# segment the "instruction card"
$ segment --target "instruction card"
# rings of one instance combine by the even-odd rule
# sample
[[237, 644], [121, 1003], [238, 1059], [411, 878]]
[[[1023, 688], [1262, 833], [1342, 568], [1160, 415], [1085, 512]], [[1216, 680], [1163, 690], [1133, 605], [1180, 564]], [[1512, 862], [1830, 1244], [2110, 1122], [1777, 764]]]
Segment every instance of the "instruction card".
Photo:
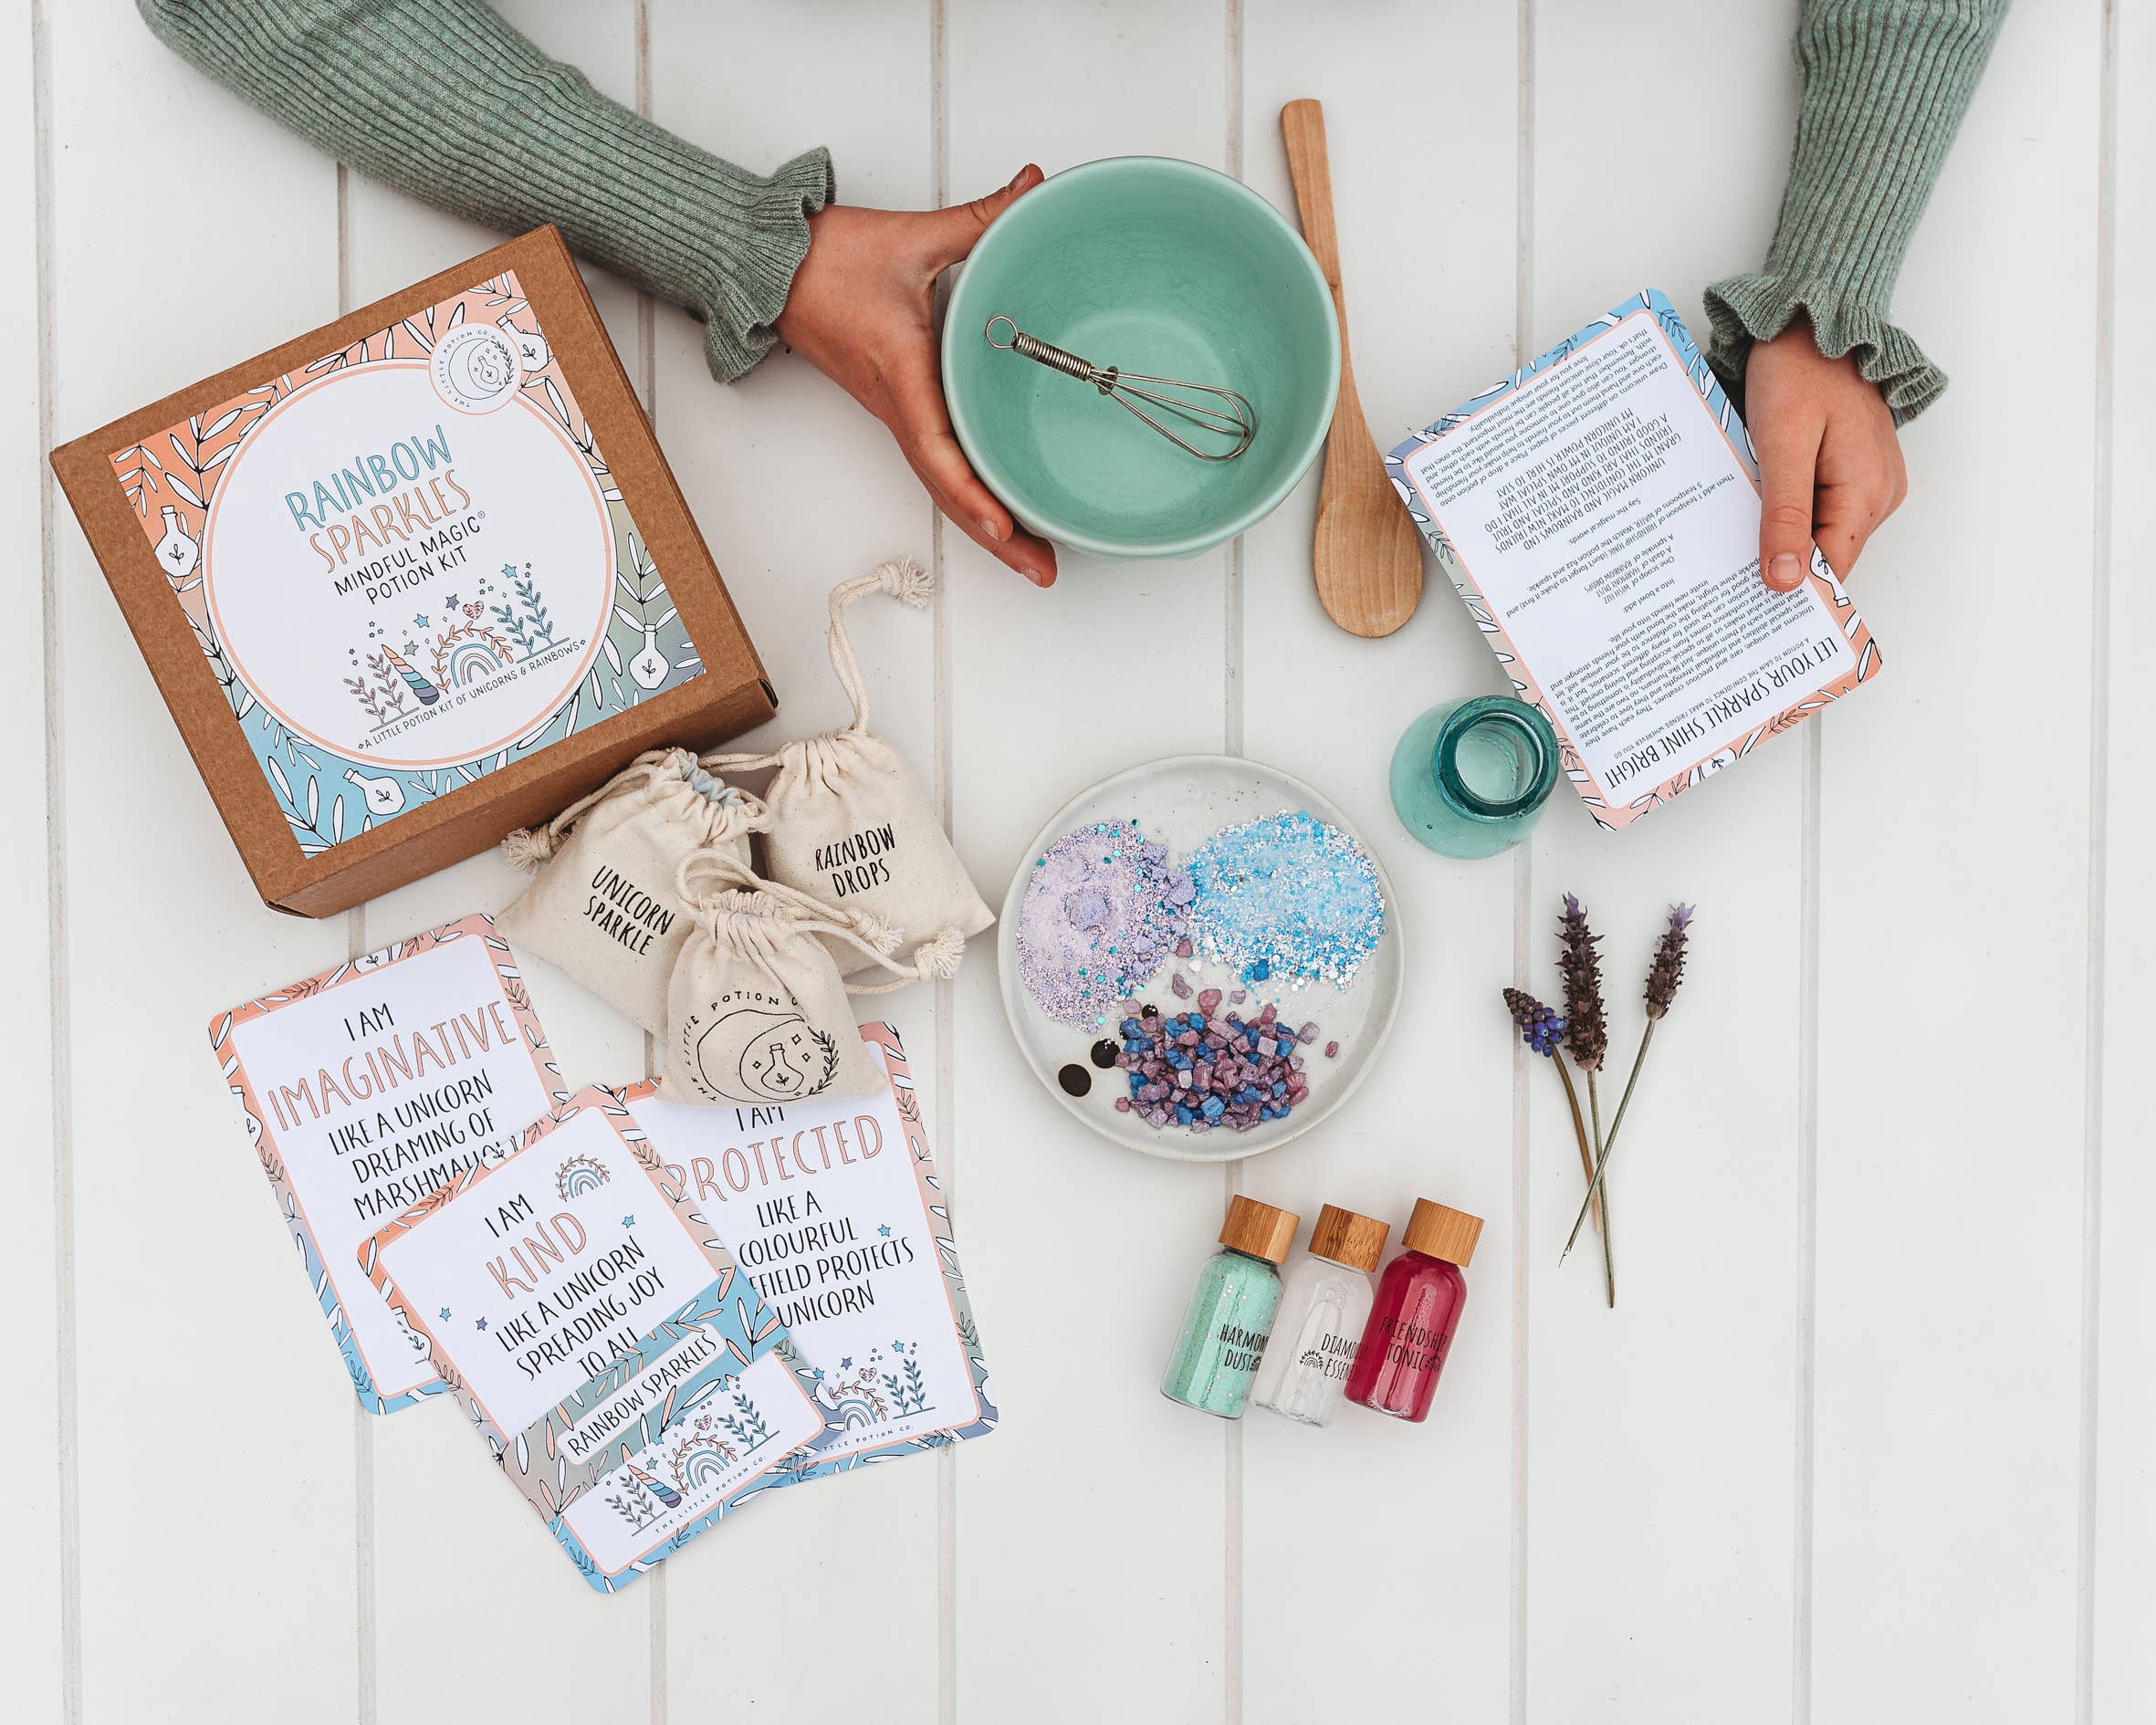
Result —
[[1661, 293], [1647, 289], [1397, 447], [1386, 462], [1396, 486], [1523, 698], [1540, 706], [1557, 732], [1565, 772], [1600, 824], [1616, 830], [1719, 770], [1877, 674], [1879, 655], [1845, 591], [1815, 550], [1809, 580], [1790, 594], [1770, 591], [1760, 580], [1758, 465], [1743, 426], [1677, 314]]
[[785, 1324], [796, 1366], [824, 1422], [812, 1455], [796, 1458], [776, 1483], [792, 1483], [984, 1435], [996, 1424], [985, 1362], [916, 1092], [896, 1029], [880, 1021], [859, 1027], [890, 1082], [868, 1098], [744, 1108], [670, 1103], [651, 1081], [621, 1092], [663, 1164], [666, 1186], [708, 1220], [743, 1271]]
[[360, 1249], [359, 1260], [399, 1322], [418, 1337], [512, 1479], [595, 1589], [611, 1592], [714, 1525], [789, 1456], [821, 1435], [825, 1422], [780, 1351], [783, 1324], [691, 1207], [665, 1191], [663, 1168], [635, 1121], [612, 1092], [591, 1086], [529, 1129], [523, 1148], [498, 1165], [474, 1168], [394, 1219]]
[[509, 1156], [529, 1124], [549, 1113], [564, 1092], [511, 951], [485, 915], [474, 914], [234, 1008], [211, 1020], [210, 1040], [361, 1403], [375, 1413], [392, 1411], [445, 1387], [421, 1341], [401, 1324], [356, 1267], [355, 1251], [385, 1223], [449, 1180]]

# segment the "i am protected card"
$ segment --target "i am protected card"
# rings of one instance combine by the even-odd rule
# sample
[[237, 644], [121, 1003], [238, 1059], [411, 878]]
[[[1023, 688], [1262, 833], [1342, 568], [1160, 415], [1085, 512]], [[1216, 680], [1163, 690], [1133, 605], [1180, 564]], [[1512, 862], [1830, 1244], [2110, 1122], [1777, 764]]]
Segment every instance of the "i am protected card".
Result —
[[789, 1484], [987, 1435], [998, 1422], [982, 1348], [920, 1109], [897, 1030], [881, 1021], [859, 1027], [890, 1082], [869, 1098], [757, 1107], [716, 1107], [668, 1102], [650, 1081], [623, 1092], [663, 1162], [669, 1190], [691, 1200], [785, 1323], [799, 1374], [824, 1421], [813, 1451], [767, 1483]]
[[485, 914], [474, 914], [228, 1009], [210, 1021], [209, 1038], [361, 1404], [377, 1414], [400, 1409], [444, 1388], [423, 1341], [400, 1323], [355, 1265], [358, 1249], [388, 1221], [444, 1184], [510, 1155], [533, 1120], [548, 1115], [564, 1092], [513, 955]]
[[609, 1092], [591, 1086], [529, 1130], [524, 1147], [498, 1166], [476, 1167], [391, 1222], [360, 1249], [359, 1260], [386, 1303], [415, 1335], [497, 1457], [593, 1587], [611, 1592], [713, 1525], [795, 1451], [822, 1434], [824, 1419], [779, 1351], [784, 1326], [693, 1207], [667, 1192], [662, 1165], [630, 1112]]

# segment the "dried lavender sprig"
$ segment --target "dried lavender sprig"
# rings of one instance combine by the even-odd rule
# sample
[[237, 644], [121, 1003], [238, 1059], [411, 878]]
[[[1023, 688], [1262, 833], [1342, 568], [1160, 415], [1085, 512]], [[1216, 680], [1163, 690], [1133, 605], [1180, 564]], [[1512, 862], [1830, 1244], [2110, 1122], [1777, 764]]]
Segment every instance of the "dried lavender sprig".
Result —
[[[1523, 990], [1507, 987], [1502, 992], [1507, 1007], [1526, 1047], [1552, 1061], [1564, 1084], [1575, 1130], [1584, 1176], [1592, 1178], [1595, 1158], [1575, 1087], [1565, 1061], [1556, 1058], [1564, 1040], [1565, 1023], [1552, 1009]], [[1606, 1282], [1609, 1302], [1614, 1306], [1614, 1260], [1608, 1234], [1606, 1202], [1593, 1204], [1597, 1227], [1605, 1242]]]
[[1558, 963], [1564, 988], [1566, 1045], [1581, 1070], [1591, 1074], [1602, 1065], [1607, 1048], [1607, 1017], [1602, 995], [1599, 957], [1596, 950], [1599, 938], [1590, 929], [1584, 908], [1575, 895], [1565, 894], [1560, 925], [1562, 948]]
[[1648, 1020], [1607, 1141], [1603, 1142], [1589, 1184], [1588, 1194], [1575, 1222], [1560, 1261], [1570, 1251], [1591, 1205], [1602, 1191], [1607, 1163], [1642, 1067], [1657, 1022], [1669, 1012], [1682, 977], [1693, 906], [1680, 904], [1671, 906], [1669, 925], [1658, 944], [1646, 985]]
[[1554, 1057], [1563, 1043], [1566, 1028], [1565, 1021], [1555, 1011], [1534, 998], [1517, 988], [1507, 988], [1502, 992], [1509, 1011], [1527, 1047], [1546, 1058]]
[[1671, 906], [1669, 925], [1659, 942], [1648, 972], [1644, 991], [1647, 1016], [1651, 1021], [1666, 1016], [1682, 979], [1692, 906], [1679, 904]]

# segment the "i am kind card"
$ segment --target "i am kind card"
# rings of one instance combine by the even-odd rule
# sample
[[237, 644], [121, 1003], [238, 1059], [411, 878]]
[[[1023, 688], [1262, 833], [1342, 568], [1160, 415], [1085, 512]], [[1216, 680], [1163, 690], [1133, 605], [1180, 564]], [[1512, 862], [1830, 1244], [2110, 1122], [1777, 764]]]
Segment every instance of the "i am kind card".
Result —
[[790, 1466], [826, 1429], [823, 1417], [780, 1349], [784, 1326], [692, 1206], [667, 1192], [663, 1166], [629, 1112], [612, 1092], [591, 1086], [529, 1129], [523, 1148], [500, 1164], [473, 1167], [384, 1227], [360, 1251], [359, 1260], [388, 1309], [415, 1336], [502, 1466], [594, 1588], [611, 1593], [708, 1529]]

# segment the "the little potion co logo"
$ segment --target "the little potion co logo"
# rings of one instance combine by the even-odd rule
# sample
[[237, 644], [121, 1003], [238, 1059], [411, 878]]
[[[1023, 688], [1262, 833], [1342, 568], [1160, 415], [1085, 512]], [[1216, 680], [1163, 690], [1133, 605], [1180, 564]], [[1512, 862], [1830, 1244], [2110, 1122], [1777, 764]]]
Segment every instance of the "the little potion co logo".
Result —
[[747, 1103], [792, 1103], [822, 1092], [835, 1076], [839, 1051], [832, 1036], [809, 1024], [792, 998], [750, 988], [731, 990], [686, 1016], [679, 1032], [682, 1063], [705, 1099]]
[[434, 391], [448, 405], [468, 413], [486, 413], [498, 409], [513, 396], [520, 384], [523, 371], [517, 341], [497, 326], [467, 323], [454, 328], [435, 344], [429, 360], [429, 375]]
[[589, 1155], [579, 1154], [569, 1156], [557, 1169], [556, 1185], [559, 1197], [566, 1200], [593, 1190], [608, 1183], [611, 1177], [603, 1165]]

